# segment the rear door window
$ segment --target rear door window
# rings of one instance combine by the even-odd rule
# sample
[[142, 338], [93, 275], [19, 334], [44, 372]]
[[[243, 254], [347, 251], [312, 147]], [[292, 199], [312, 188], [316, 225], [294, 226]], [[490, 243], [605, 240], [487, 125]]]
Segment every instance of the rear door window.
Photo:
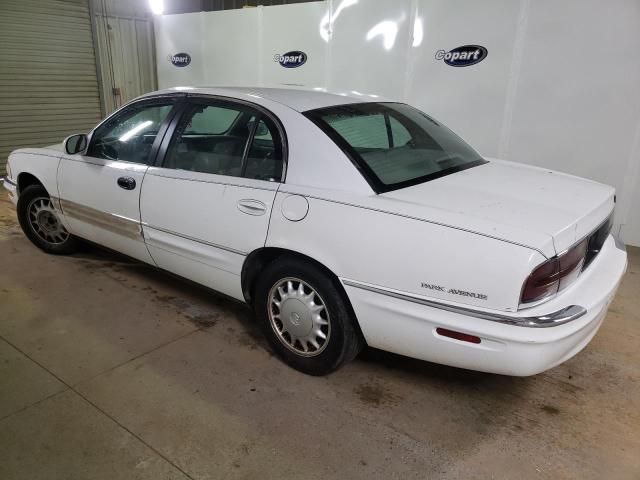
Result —
[[164, 167], [204, 173], [273, 181], [281, 181], [283, 167], [282, 144], [275, 124], [265, 115], [253, 108], [243, 105], [230, 102], [217, 102], [213, 104], [194, 104], [183, 116], [176, 130], [165, 159]]
[[270, 119], [266, 117], [261, 117], [257, 124], [253, 140], [247, 154], [246, 165], [244, 176], [248, 178], [270, 181], [280, 181], [283, 173], [283, 159], [282, 144], [276, 127]]

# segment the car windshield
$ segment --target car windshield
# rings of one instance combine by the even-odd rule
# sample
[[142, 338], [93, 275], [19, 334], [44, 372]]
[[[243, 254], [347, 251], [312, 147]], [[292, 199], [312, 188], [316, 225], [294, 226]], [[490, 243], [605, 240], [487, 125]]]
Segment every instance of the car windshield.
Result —
[[485, 163], [478, 153], [444, 125], [416, 109], [405, 104], [395, 103], [363, 103], [336, 106], [309, 111], [304, 114], [328, 134], [350, 157], [377, 193], [388, 191], [424, 182]]

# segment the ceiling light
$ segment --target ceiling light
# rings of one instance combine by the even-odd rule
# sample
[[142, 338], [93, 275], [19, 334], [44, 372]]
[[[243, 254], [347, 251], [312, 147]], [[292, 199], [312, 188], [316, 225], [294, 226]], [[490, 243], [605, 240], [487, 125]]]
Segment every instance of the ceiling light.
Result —
[[149, 6], [151, 10], [154, 15], [162, 15], [164, 12], [164, 0], [149, 0]]

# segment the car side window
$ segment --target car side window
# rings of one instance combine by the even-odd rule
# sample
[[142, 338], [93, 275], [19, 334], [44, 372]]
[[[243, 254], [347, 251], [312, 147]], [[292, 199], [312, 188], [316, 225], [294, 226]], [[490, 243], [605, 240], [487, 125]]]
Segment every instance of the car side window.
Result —
[[185, 113], [178, 126], [168, 150], [164, 164], [165, 168], [178, 169], [213, 174], [277, 181], [281, 180], [282, 170], [282, 146], [279, 137], [273, 134], [278, 131], [271, 120], [261, 116], [259, 112], [249, 107], [221, 102], [214, 104], [195, 104]]
[[268, 117], [262, 117], [257, 124], [252, 143], [248, 151], [244, 176], [248, 178], [270, 181], [281, 181], [283, 170], [283, 160], [282, 143], [275, 124]]
[[151, 150], [161, 125], [173, 107], [173, 102], [161, 103], [134, 105], [112, 118], [98, 128], [94, 133], [87, 155], [92, 157], [110, 160], [121, 160], [149, 165], [151, 161], [150, 155]]
[[232, 124], [239, 116], [240, 112], [233, 109], [215, 106], [211, 106], [199, 112], [194, 113], [187, 127], [187, 134], [192, 135], [200, 134], [201, 135], [219, 135], [223, 134], [230, 129]]

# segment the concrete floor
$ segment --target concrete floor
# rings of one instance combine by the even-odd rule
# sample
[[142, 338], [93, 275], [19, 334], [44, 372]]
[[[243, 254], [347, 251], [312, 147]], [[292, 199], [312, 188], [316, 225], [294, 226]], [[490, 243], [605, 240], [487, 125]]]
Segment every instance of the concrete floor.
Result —
[[564, 365], [532, 378], [512, 378], [453, 369], [370, 350], [341, 370], [326, 378], [305, 377], [273, 358], [246, 308], [139, 264], [93, 248], [71, 257], [48, 256], [29, 244], [16, 224], [14, 210], [3, 194], [0, 206], [0, 479], [66, 479], [342, 478], [479, 478], [558, 479], [640, 478], [640, 361], [638, 328], [640, 315], [640, 249], [630, 249], [630, 268], [602, 329], [586, 350]]

